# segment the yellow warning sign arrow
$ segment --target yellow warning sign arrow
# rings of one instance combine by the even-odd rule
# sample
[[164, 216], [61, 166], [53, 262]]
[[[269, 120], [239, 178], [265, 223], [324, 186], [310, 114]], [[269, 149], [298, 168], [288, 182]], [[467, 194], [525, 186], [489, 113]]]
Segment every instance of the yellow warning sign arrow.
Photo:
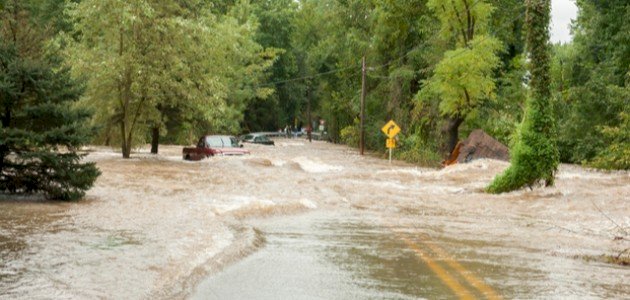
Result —
[[381, 129], [383, 133], [384, 133], [390, 138], [394, 138], [401, 130], [401, 128], [392, 120], [391, 120]]

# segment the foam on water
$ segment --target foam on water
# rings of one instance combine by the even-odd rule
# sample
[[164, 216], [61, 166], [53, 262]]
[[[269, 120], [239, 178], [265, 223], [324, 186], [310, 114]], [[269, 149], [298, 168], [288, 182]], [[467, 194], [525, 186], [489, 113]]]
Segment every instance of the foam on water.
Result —
[[[85, 201], [69, 203], [38, 201], [0, 201], [0, 298], [186, 298], [191, 288], [204, 277], [256, 250], [264, 239], [249, 222], [256, 219], [301, 213], [312, 210], [352, 210], [382, 214], [393, 220], [416, 222], [413, 228], [463, 244], [472, 237], [492, 244], [492, 248], [464, 247], [491, 254], [494, 248], [514, 254], [515, 268], [529, 268], [546, 274], [557, 270], [545, 265], [549, 254], [557, 249], [564, 258], [584, 253], [617, 253], [628, 247], [628, 239], [614, 240], [621, 232], [618, 227], [630, 227], [630, 213], [627, 201], [630, 190], [629, 172], [607, 173], [587, 170], [577, 167], [561, 166], [555, 187], [529, 189], [501, 195], [486, 195], [482, 189], [509, 164], [504, 162], [481, 160], [437, 170], [391, 165], [377, 158], [357, 155], [356, 150], [337, 145], [286, 140], [277, 143], [278, 147], [248, 146], [253, 155], [241, 157], [215, 157], [197, 162], [181, 161], [181, 146], [160, 146], [160, 155], [151, 155], [146, 147], [132, 154], [132, 159], [124, 160], [111, 148], [97, 148], [89, 154], [88, 160], [96, 161], [103, 174], [89, 192]], [[615, 277], [607, 282], [596, 275], [603, 271], [618, 274], [604, 267], [591, 265], [592, 269], [581, 270], [588, 262], [576, 260], [558, 270], [558, 283], [567, 278], [581, 284], [596, 280], [600, 286], [616, 284]], [[526, 281], [529, 286], [548, 282], [542, 275]], [[533, 252], [537, 262], [527, 259]]]
[[255, 197], [251, 196], [234, 196], [215, 204], [214, 206], [215, 211], [219, 214], [224, 214], [228, 212], [239, 210], [249, 206], [261, 207], [271, 207], [277, 205], [273, 200], [259, 199]]

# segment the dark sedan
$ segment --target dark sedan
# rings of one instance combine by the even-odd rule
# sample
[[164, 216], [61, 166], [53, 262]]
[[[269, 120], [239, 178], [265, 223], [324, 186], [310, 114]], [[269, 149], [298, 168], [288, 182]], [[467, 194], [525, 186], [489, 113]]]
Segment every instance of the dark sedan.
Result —
[[273, 141], [263, 134], [248, 134], [241, 136], [241, 141], [247, 143], [259, 144], [266, 145], [274, 145], [274, 141]]

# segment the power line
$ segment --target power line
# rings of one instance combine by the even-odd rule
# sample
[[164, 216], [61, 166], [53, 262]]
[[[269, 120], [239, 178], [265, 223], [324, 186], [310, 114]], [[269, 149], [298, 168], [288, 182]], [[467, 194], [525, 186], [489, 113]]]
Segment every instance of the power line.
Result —
[[348, 67], [336, 69], [325, 72], [319, 73], [312, 75], [302, 77], [292, 78], [290, 79], [273, 82], [263, 84], [255, 86], [256, 87], [261, 87], [270, 86], [291, 82], [298, 81], [315, 78], [340, 72], [344, 71], [349, 70], [360, 68], [360, 66], [356, 66], [354, 67]]
[[[421, 47], [429, 45], [431, 43], [428, 41], [424, 41], [423, 43], [414, 47], [407, 51], [407, 53], [397, 58], [379, 66], [375, 67], [371, 67], [370, 69], [376, 69], [388, 66], [397, 61], [403, 58], [412, 54], [416, 50], [420, 49]], [[508, 27], [504, 25], [497, 27], [493, 28], [494, 30], [494, 35], [498, 32], [497, 28], [502, 29]], [[431, 66], [418, 70], [418, 72], [426, 72], [433, 67]], [[468, 11], [478, 4], [482, 0], [478, 0], [470, 7], [465, 11]], [[526, 12], [522, 11], [515, 19], [519, 19], [524, 16]], [[378, 76], [369, 76], [373, 78], [390, 79], [390, 77]], [[488, 35], [485, 35], [479, 40], [482, 41], [492, 36]], [[457, 54], [450, 57], [453, 58], [463, 54], [465, 52], [461, 52]], [[524, 7], [518, 7], [519, 10]], [[508, 25], [512, 25], [510, 22]]]
[[[338, 73], [343, 71], [361, 68], [361, 66], [357, 64], [357, 66], [347, 67], [335, 69], [329, 71], [306, 76], [287, 79], [263, 84], [255, 85], [254, 88], [274, 86], [275, 85], [304, 80], [316, 78], [324, 76]], [[388, 62], [380, 65], [368, 68], [368, 71], [372, 71], [378, 69], [386, 67], [410, 55], [415, 51], [425, 46], [430, 45], [430, 41], [427, 40], [420, 44], [415, 46], [407, 51], [403, 55]], [[469, 12], [481, 2], [481, 0], [477, 0], [463, 11]], [[369, 75], [372, 78], [391, 79], [390, 77], [378, 76], [376, 77]], [[432, 67], [428, 67], [418, 70], [424, 72]], [[517, 18], [522, 17], [526, 12], [522, 12]], [[463, 53], [460, 53], [452, 57], [460, 56]]]
[[[466, 52], [460, 52], [450, 57], [450, 59], [452, 59], [461, 55], [465, 53]], [[490, 35], [485, 35], [478, 41], [484, 41], [484, 40], [489, 38], [493, 36]], [[421, 72], [425, 72], [429, 70], [430, 68], [431, 67], [426, 67], [428, 68], [424, 68], [417, 71]], [[524, 11], [516, 18], [519, 19], [525, 15], [526, 13], [526, 11]], [[430, 84], [435, 82], [433, 81], [428, 81], [428, 84], [424, 84], [423, 87], [425, 87]], [[495, 35], [498, 31], [499, 30], [495, 30]], [[502, 28], [501, 25], [499, 28], [503, 29]]]
[[[405, 54], [386, 63], [379, 66], [374, 67], [370, 67], [370, 69], [377, 69], [385, 67], [392, 64], [397, 61], [402, 59], [410, 55], [416, 50], [420, 49], [422, 47], [430, 44], [430, 42], [425, 40], [422, 44], [418, 45], [415, 46], [408, 50]], [[467, 13], [469, 12], [481, 2], [481, 0], [477, 0], [474, 2], [468, 7], [463, 11]]]

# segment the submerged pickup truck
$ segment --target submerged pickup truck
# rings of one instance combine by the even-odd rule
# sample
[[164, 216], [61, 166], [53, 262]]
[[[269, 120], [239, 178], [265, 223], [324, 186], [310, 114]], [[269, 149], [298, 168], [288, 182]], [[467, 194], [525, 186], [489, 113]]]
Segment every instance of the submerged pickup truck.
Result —
[[196, 147], [186, 147], [182, 149], [183, 160], [198, 160], [217, 155], [240, 155], [251, 154], [248, 150], [242, 148], [242, 145], [239, 145], [238, 139], [232, 136], [208, 135], [200, 138]]

